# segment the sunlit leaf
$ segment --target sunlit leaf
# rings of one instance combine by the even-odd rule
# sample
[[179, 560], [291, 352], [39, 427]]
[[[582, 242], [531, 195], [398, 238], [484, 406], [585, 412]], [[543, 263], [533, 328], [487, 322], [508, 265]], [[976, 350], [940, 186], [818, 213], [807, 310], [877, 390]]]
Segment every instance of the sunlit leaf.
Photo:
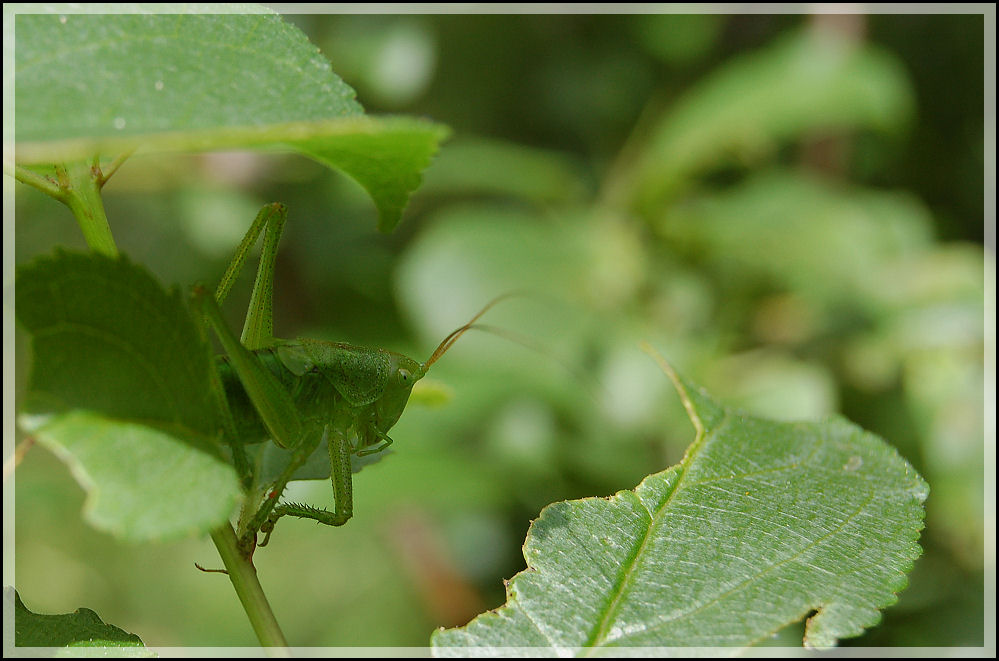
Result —
[[380, 213], [379, 228], [391, 231], [447, 129], [418, 118], [365, 116], [353, 90], [332, 71], [330, 63], [300, 30], [261, 6], [232, 5], [215, 14], [59, 13], [18, 14], [15, 19], [16, 131], [18, 163], [26, 164], [54, 163], [100, 155], [111, 157], [134, 150], [149, 152], [251, 148], [299, 152], [353, 177], [371, 194]]
[[610, 652], [628, 647], [748, 646], [767, 638], [787, 625], [808, 617], [804, 644], [819, 647], [832, 646], [841, 638], [856, 636], [880, 620], [879, 610], [895, 602], [917, 555], [927, 485], [896, 451], [879, 438], [840, 418], [816, 423], [782, 423], [751, 417], [721, 407], [705, 394], [671, 373], [698, 433], [681, 463], [613, 496], [556, 503], [547, 507], [532, 525], [523, 549], [529, 567], [508, 582], [506, 605], [476, 618], [464, 628], [438, 631], [432, 638], [438, 655], [461, 654], [462, 648], [537, 647], [537, 654], [564, 655], [598, 647]]

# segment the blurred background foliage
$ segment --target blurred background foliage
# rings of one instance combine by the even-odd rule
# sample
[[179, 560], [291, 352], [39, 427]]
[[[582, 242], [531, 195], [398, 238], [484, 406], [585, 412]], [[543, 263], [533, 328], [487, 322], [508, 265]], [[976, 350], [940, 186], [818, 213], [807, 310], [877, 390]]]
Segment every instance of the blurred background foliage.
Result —
[[[435, 368], [394, 431], [394, 453], [355, 477], [355, 518], [341, 530], [288, 521], [254, 558], [278, 618], [295, 646], [425, 645], [433, 627], [458, 625], [504, 601], [502, 581], [525, 567], [520, 547], [531, 519], [554, 500], [611, 494], [679, 461], [694, 432], [666, 378], [637, 345], [645, 339], [726, 404], [784, 420], [842, 414], [892, 442], [931, 484], [922, 557], [881, 625], [845, 645], [983, 645], [983, 416], [985, 315], [994, 320], [994, 254], [983, 247], [984, 21], [982, 15], [349, 15], [287, 16], [320, 47], [370, 112], [426, 115], [454, 128], [395, 235], [377, 234], [373, 204], [353, 182], [300, 157], [240, 153], [132, 158], [105, 188], [107, 212], [120, 247], [167, 283], [214, 282], [259, 206], [277, 199], [291, 208], [276, 279], [276, 333], [386, 347], [421, 359], [492, 297], [514, 289], [530, 292], [496, 306], [484, 320], [521, 340], [469, 332]], [[36, 447], [17, 469], [16, 577], [25, 604], [38, 612], [67, 612], [84, 605], [153, 645], [246, 645], [254, 638], [226, 579], [197, 572], [192, 563], [219, 564], [209, 540], [127, 546], [81, 522], [82, 492], [57, 458]], [[20, 262], [60, 245], [84, 247], [71, 215], [54, 200], [17, 186], [16, 258]], [[290, 495], [320, 505], [332, 500], [328, 482], [298, 482]], [[242, 322], [250, 273], [226, 306], [234, 324]], [[17, 385], [25, 380], [28, 346], [18, 328]], [[800, 627], [792, 627], [773, 642], [800, 645]]]

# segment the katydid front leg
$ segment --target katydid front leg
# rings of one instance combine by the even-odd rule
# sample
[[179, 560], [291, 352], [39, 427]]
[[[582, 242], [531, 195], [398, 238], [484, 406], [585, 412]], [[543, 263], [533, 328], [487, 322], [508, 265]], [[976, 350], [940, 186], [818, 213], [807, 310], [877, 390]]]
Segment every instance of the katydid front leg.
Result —
[[359, 457], [367, 456], [381, 452], [388, 448], [393, 443], [393, 439], [383, 432], [373, 427], [373, 431], [378, 438], [382, 441], [381, 444], [373, 448], [369, 448], [358, 451], [357, 453]]

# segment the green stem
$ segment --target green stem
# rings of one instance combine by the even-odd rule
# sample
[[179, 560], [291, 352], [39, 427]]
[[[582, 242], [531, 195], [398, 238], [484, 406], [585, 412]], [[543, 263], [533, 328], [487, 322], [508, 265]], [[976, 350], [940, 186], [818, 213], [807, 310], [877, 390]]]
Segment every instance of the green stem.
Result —
[[226, 523], [211, 533], [212, 539], [216, 546], [228, 572], [229, 577], [256, 634], [262, 646], [287, 648], [287, 642], [275, 618], [257, 577], [256, 571], [249, 559], [243, 556], [238, 549], [236, 536], [230, 524]]
[[97, 165], [80, 161], [67, 164], [59, 168], [60, 183], [64, 193], [59, 199], [69, 206], [77, 220], [86, 241], [92, 250], [114, 257], [119, 254], [109, 226], [100, 192], [104, 179]]
[[62, 201], [64, 197], [64, 192], [56, 182], [45, 176], [28, 168], [19, 165], [14, 168], [10, 168], [6, 163], [4, 166], [4, 173], [15, 177], [17, 181], [29, 185], [54, 198]]

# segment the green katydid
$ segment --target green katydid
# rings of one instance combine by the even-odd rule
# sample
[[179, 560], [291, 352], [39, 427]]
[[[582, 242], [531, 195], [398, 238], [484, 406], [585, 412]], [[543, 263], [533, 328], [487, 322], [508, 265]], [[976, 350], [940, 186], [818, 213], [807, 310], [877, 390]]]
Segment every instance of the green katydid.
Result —
[[[312, 519], [328, 525], [341, 526], [352, 516], [351, 455], [365, 456], [383, 451], [393, 442], [387, 433], [402, 415], [414, 384], [424, 377], [430, 367], [499, 299], [495, 299], [467, 323], [447, 336], [424, 363], [390, 351], [315, 340], [283, 340], [273, 337], [272, 307], [274, 266], [280, 237], [288, 213], [282, 204], [265, 205], [251, 225], [224, 274], [213, 297], [202, 286], [194, 287], [193, 304], [218, 338], [226, 354], [219, 359], [213, 387], [223, 416], [224, 433], [232, 452], [234, 464], [248, 493], [239, 524], [240, 547], [247, 556], [255, 549], [257, 530], [267, 534], [261, 546], [266, 544], [277, 520], [286, 515]], [[292, 503], [276, 504], [286, 485], [322, 442], [328, 447], [334, 499], [334, 512]], [[265, 228], [264, 243], [241, 337], [238, 341], [223, 319], [220, 308], [258, 237]], [[291, 452], [291, 460], [278, 478], [267, 484], [257, 484], [243, 445], [270, 440]]]

